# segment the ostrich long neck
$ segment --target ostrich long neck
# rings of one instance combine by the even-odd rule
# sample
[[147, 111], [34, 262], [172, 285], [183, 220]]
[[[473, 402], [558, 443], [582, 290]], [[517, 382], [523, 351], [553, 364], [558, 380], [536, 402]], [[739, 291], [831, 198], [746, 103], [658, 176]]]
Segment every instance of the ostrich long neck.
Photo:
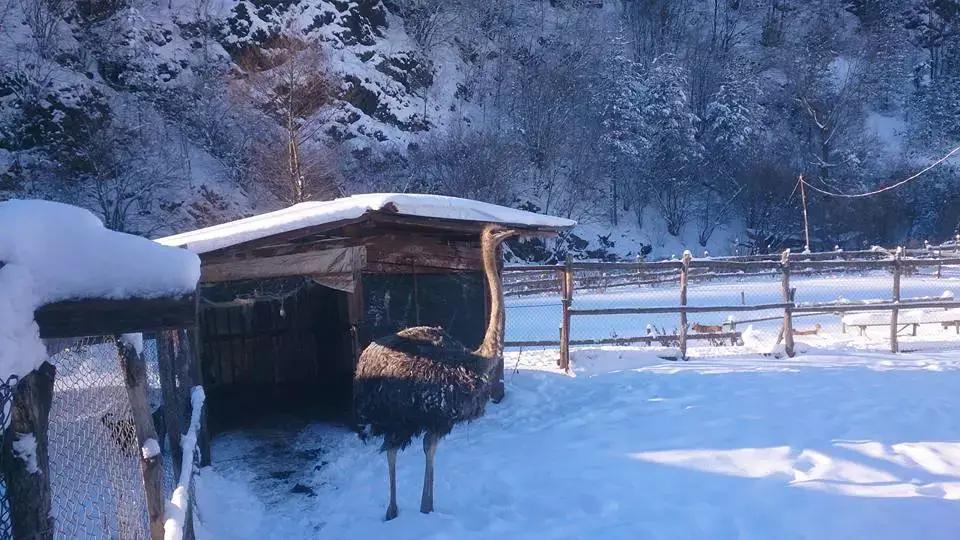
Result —
[[498, 358], [502, 351], [503, 343], [503, 295], [501, 279], [499, 274], [497, 257], [499, 242], [490, 235], [482, 234], [482, 261], [491, 301], [490, 308], [490, 316], [483, 341], [474, 354], [490, 359]]

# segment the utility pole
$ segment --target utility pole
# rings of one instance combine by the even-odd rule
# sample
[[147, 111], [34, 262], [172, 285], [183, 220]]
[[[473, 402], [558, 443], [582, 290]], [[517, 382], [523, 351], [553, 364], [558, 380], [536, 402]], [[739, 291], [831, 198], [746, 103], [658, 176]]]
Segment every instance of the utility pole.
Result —
[[810, 238], [807, 205], [807, 201], [805, 193], [805, 184], [802, 174], [799, 177], [798, 181], [801, 193], [804, 221], [805, 243], [805, 252], [811, 252], [810, 243]]

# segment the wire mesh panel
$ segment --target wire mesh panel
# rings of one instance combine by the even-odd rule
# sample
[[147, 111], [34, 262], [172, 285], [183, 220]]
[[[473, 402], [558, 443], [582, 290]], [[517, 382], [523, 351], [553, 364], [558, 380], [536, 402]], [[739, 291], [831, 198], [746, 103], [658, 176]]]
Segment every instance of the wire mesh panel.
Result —
[[[11, 410], [15, 387], [18, 381], [18, 377], [14, 375], [10, 377], [7, 381], [0, 381], [0, 448], [3, 444], [3, 437], [10, 419]], [[0, 473], [0, 539], [12, 538], [12, 526], [9, 503], [5, 481], [5, 475]], [[0, 453], [0, 461], [4, 458]]]
[[149, 537], [146, 504], [138, 457], [139, 447], [116, 345], [112, 340], [100, 338], [83, 338], [51, 359], [57, 368], [49, 427], [51, 484], [57, 538], [72, 539], [112, 539], [135, 540]]

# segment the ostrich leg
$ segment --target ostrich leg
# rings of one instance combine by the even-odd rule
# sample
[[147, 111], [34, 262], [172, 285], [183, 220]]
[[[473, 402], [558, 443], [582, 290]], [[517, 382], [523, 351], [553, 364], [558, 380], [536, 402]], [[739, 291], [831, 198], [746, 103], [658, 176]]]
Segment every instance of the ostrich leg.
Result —
[[424, 450], [426, 458], [425, 467], [425, 473], [420, 511], [423, 513], [429, 513], [433, 511], [434, 458], [439, 439], [433, 433], [428, 433], [424, 435]]
[[389, 471], [390, 493], [390, 500], [386, 515], [385, 520], [389, 521], [397, 517], [398, 511], [396, 501], [396, 465], [397, 449], [388, 449], [387, 454]]

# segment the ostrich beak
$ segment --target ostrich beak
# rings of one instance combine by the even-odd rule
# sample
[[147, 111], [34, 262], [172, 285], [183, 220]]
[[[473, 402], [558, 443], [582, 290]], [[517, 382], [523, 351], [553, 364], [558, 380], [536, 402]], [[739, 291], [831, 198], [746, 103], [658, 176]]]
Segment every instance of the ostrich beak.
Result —
[[495, 241], [501, 242], [509, 238], [519, 236], [523, 234], [520, 230], [505, 228], [500, 228], [491, 232], [492, 236]]

